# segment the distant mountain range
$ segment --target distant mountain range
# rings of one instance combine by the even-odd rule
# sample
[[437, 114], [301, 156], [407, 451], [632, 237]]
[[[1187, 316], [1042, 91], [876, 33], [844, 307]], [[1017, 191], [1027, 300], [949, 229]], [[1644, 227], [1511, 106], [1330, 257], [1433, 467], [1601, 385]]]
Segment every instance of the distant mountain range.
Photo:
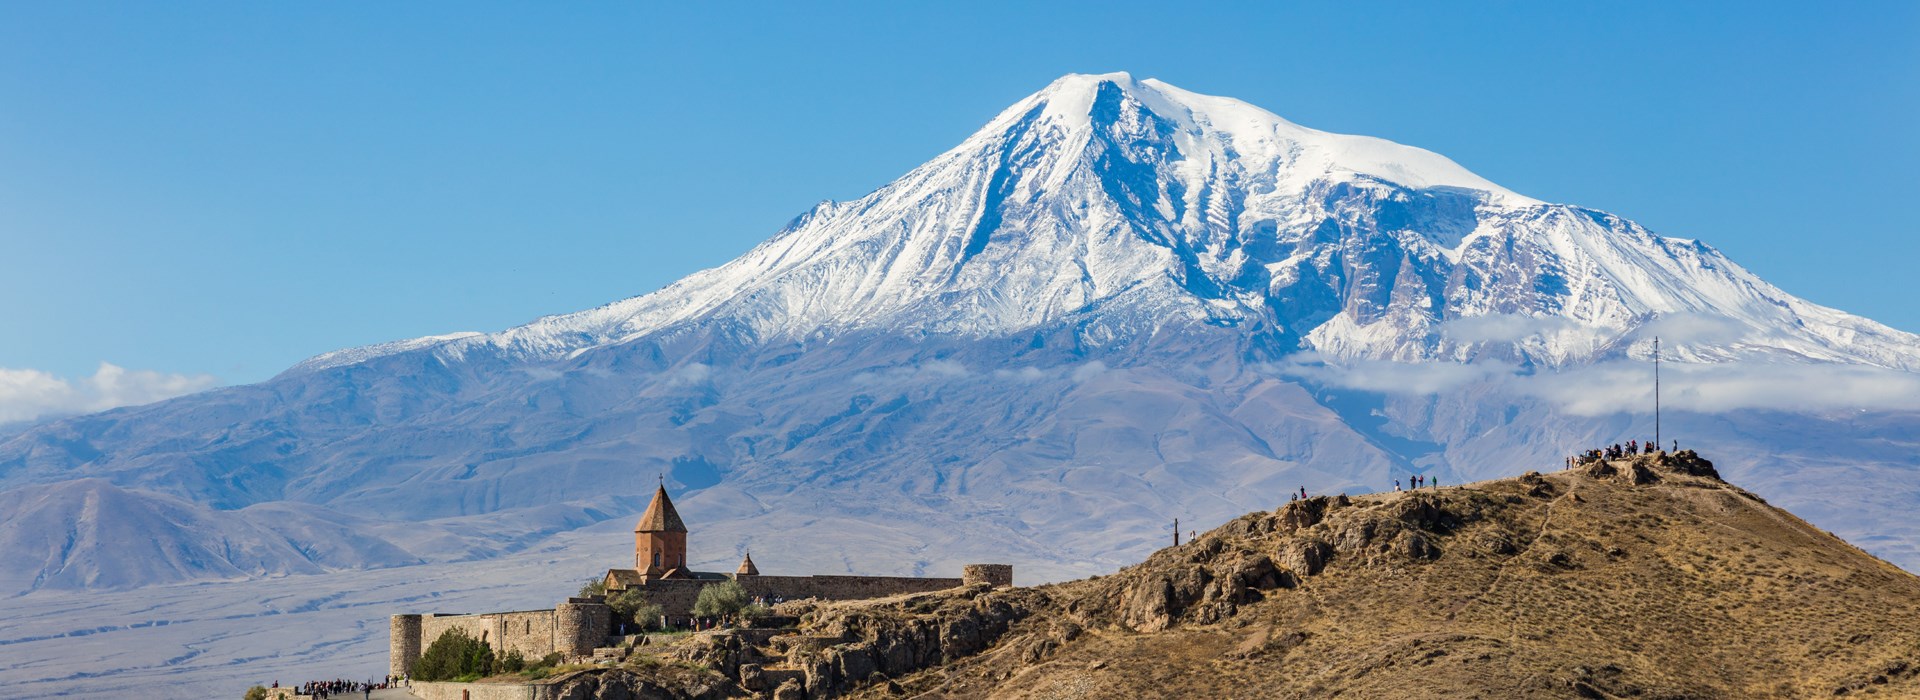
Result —
[[688, 517], [695, 566], [730, 566], [748, 547], [769, 571], [951, 574], [964, 561], [1011, 561], [1027, 583], [1109, 571], [1168, 542], [1172, 518], [1204, 527], [1283, 502], [1289, 490], [1373, 492], [1417, 472], [1450, 483], [1549, 468], [1585, 446], [1652, 437], [1651, 340], [1658, 334], [1669, 370], [1662, 435], [1709, 454], [1733, 480], [1911, 570], [1920, 567], [1920, 527], [1907, 517], [1920, 492], [1920, 337], [1787, 295], [1698, 241], [1659, 236], [1615, 214], [1527, 199], [1422, 148], [1304, 128], [1245, 103], [1111, 73], [1066, 76], [1009, 108], [959, 145], [859, 200], [821, 203], [741, 258], [635, 298], [494, 333], [436, 336], [321, 354], [268, 381], [44, 424], [0, 441], [0, 557], [0, 595], [40, 589], [96, 589], [485, 559], [524, 550], [556, 534], [632, 516], [662, 474]]

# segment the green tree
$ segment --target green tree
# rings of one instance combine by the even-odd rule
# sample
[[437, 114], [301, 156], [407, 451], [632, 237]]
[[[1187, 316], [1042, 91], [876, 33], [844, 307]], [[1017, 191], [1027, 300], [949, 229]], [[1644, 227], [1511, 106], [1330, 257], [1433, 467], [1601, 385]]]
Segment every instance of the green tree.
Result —
[[495, 658], [493, 666], [496, 673], [517, 673], [529, 667], [525, 658], [517, 651], [510, 651]]
[[439, 681], [465, 677], [477, 677], [492, 674], [494, 655], [489, 643], [472, 638], [464, 630], [455, 629], [447, 632], [434, 641], [413, 665], [410, 672], [413, 679], [427, 681]]
[[700, 590], [693, 609], [693, 615], [705, 617], [720, 617], [737, 613], [751, 602], [748, 593], [737, 581], [728, 580], [723, 582], [705, 586]]
[[579, 597], [588, 597], [605, 595], [606, 589], [604, 578], [590, 578], [584, 583], [579, 591]]
[[265, 700], [268, 694], [268, 689], [262, 686], [257, 685], [248, 689], [243, 696], [243, 700]]
[[769, 607], [755, 603], [745, 606], [738, 612], [741, 618], [748, 621], [755, 621], [770, 616], [773, 612]]
[[651, 603], [639, 588], [629, 588], [610, 599], [607, 604], [620, 617], [636, 624], [644, 629], [650, 629], [657, 626], [662, 612], [661, 606]]

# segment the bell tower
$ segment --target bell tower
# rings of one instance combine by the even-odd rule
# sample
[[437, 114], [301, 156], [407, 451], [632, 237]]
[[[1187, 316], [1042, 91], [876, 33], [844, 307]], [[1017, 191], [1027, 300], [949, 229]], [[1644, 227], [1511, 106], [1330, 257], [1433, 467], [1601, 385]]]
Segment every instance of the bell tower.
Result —
[[674, 507], [662, 484], [657, 490], [651, 502], [635, 527], [635, 568], [648, 578], [667, 577], [686, 574], [686, 543], [687, 529]]

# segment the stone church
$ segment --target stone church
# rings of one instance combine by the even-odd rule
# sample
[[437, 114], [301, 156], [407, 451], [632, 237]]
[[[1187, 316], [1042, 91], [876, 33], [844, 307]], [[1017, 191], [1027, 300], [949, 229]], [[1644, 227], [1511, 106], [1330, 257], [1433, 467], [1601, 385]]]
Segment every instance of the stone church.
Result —
[[614, 615], [605, 598], [638, 588], [674, 625], [686, 624], [702, 587], [728, 580], [736, 581], [752, 596], [762, 598], [844, 600], [933, 591], [978, 583], [1000, 587], [1012, 585], [1012, 566], [996, 564], [966, 565], [961, 578], [937, 578], [837, 575], [788, 576], [762, 575], [748, 553], [734, 573], [698, 572], [688, 567], [688, 530], [662, 484], [636, 524], [632, 568], [608, 569], [603, 579], [607, 596], [570, 597], [552, 609], [478, 614], [402, 614], [392, 616], [390, 627], [390, 673], [402, 675], [432, 642], [454, 628], [488, 643], [498, 652], [518, 651], [527, 658], [537, 658], [556, 651], [571, 657], [590, 656], [595, 648], [613, 645]]

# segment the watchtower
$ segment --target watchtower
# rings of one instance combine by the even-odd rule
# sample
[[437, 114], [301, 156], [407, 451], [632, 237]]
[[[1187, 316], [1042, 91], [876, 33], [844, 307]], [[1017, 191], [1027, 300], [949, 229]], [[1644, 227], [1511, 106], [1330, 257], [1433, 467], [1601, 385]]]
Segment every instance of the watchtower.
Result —
[[656, 491], [651, 502], [635, 527], [635, 568], [648, 578], [663, 578], [686, 574], [686, 545], [687, 529], [674, 507], [662, 484]]

